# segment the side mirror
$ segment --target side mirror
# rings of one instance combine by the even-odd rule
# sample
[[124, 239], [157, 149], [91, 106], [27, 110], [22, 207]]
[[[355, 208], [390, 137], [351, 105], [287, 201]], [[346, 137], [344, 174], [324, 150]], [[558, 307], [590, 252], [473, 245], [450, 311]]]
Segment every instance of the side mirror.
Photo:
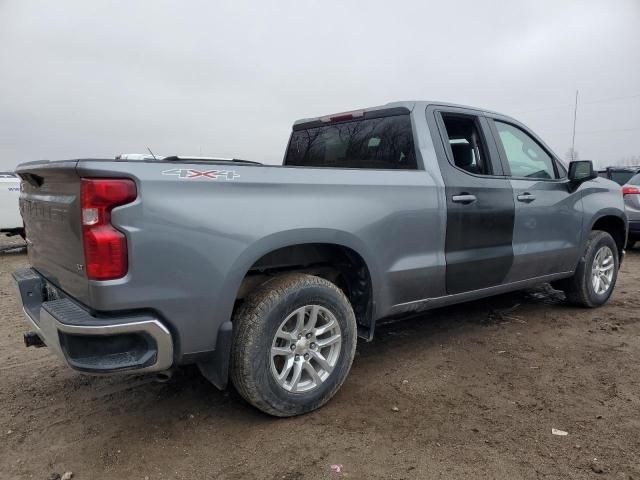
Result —
[[569, 181], [575, 184], [579, 184], [588, 180], [593, 179], [597, 177], [597, 172], [595, 172], [593, 166], [593, 162], [589, 160], [580, 160], [576, 161], [571, 161], [569, 165], [569, 170], [568, 177]]

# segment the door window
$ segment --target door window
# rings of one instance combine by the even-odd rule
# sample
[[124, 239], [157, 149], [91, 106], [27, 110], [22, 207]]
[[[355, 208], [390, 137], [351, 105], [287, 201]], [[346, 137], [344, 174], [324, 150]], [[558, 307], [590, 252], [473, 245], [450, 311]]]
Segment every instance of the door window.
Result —
[[502, 122], [494, 121], [506, 157], [512, 177], [518, 177], [548, 179], [553, 179], [557, 178], [553, 160], [549, 154], [534, 140], [526, 133], [520, 129], [512, 125]]
[[477, 122], [476, 117], [451, 114], [443, 114], [442, 118], [446, 131], [454, 165], [460, 169], [475, 174], [488, 175], [492, 173], [486, 147]]

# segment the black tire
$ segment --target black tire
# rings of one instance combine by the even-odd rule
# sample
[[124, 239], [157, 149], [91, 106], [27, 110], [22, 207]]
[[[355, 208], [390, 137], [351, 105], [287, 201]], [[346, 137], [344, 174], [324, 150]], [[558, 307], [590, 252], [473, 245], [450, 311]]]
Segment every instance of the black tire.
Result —
[[[567, 279], [555, 283], [559, 289], [564, 290], [567, 300], [571, 303], [581, 306], [591, 308], [600, 306], [607, 302], [611, 295], [616, 283], [619, 265], [619, 257], [618, 248], [613, 238], [609, 233], [602, 231], [594, 230], [589, 235], [585, 249], [573, 276]], [[595, 292], [591, 279], [591, 274], [592, 266], [596, 253], [604, 246], [609, 247], [613, 253], [614, 263], [612, 280], [608, 290], [600, 294]]]
[[[329, 281], [312, 275], [293, 273], [279, 276], [264, 283], [246, 298], [235, 314], [233, 320], [234, 331], [231, 364], [231, 379], [239, 394], [251, 404], [266, 413], [280, 417], [286, 417], [304, 414], [320, 407], [330, 400], [340, 387], [348, 374], [354, 357], [357, 338], [356, 320], [350, 303], [341, 290]], [[273, 340], [284, 319], [299, 308], [307, 305], [320, 305], [331, 312], [339, 324], [342, 342], [336, 364], [327, 378], [311, 392], [293, 393], [280, 386], [271, 371], [271, 349]]]

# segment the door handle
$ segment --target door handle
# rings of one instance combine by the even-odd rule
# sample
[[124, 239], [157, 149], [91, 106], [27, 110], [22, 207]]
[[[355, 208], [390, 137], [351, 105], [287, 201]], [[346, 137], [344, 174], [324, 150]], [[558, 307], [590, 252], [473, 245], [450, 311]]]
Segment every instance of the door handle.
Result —
[[521, 202], [531, 202], [535, 200], [536, 198], [536, 196], [532, 194], [528, 193], [524, 193], [522, 194], [517, 196], [517, 200]]
[[461, 195], [456, 195], [452, 196], [452, 202], [456, 203], [465, 204], [469, 204], [475, 202], [477, 199], [475, 195], [467, 194], [459, 194]]

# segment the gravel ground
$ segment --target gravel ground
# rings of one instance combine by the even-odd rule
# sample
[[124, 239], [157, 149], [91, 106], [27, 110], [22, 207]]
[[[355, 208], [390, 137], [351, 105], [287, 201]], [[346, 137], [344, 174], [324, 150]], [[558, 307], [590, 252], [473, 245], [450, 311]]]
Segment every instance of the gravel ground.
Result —
[[[80, 375], [63, 366], [47, 349], [24, 349], [21, 335], [26, 329], [9, 272], [28, 263], [24, 253], [0, 253], [0, 463], [0, 479], [46, 479], [55, 473], [73, 472], [73, 479], [332, 479], [587, 478], [640, 479], [640, 250], [628, 252], [612, 300], [601, 309], [587, 310], [565, 306], [562, 295], [546, 287], [433, 311], [424, 316], [380, 327], [374, 342], [360, 345], [349, 378], [333, 400], [319, 411], [293, 419], [273, 419], [247, 406], [233, 391], [219, 392], [191, 368], [179, 371], [169, 383], [156, 383], [148, 376], [93, 377]], [[552, 435], [552, 427], [569, 433], [565, 436]]]

